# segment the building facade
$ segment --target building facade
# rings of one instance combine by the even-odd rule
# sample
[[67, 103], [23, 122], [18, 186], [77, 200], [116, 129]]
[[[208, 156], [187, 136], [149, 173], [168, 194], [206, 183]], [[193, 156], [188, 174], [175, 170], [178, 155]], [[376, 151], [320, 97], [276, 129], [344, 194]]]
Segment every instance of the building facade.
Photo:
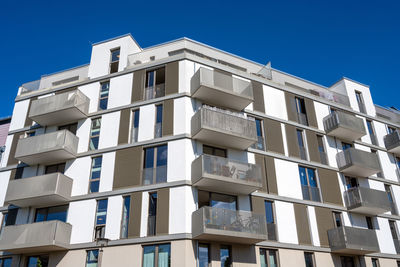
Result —
[[21, 85], [17, 95], [0, 170], [0, 252], [0, 266], [75, 266], [142, 266], [146, 267], [225, 266], [301, 267], [400, 266], [400, 218], [399, 214], [400, 192], [400, 113], [374, 105], [368, 86], [344, 78], [328, 88], [185, 38], [142, 49], [129, 34], [113, 39], [94, 44], [89, 64], [53, 74], [42, 76], [40, 80]]

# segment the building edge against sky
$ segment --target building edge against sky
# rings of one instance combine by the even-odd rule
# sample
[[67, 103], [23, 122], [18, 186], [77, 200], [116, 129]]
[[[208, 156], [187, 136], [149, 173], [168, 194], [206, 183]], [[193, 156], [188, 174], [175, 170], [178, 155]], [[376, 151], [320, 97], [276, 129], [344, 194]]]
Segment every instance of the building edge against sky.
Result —
[[0, 266], [219, 266], [400, 266], [399, 216], [400, 190], [400, 114], [394, 109], [387, 109], [374, 105], [368, 86], [344, 77], [329, 88], [228, 53], [186, 38], [180, 39], [143, 49], [129, 34], [94, 44], [89, 64], [43, 76], [40, 80], [23, 84], [18, 91], [0, 168]]

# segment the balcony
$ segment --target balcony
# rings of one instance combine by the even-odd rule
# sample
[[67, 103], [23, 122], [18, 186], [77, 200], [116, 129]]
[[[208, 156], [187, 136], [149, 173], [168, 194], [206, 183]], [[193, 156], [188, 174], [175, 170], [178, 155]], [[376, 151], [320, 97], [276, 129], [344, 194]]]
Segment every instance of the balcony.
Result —
[[69, 201], [71, 197], [71, 192], [73, 180], [70, 178], [60, 173], [49, 174], [28, 178], [13, 180], [9, 182], [5, 199], [5, 203], [11, 204], [20, 207], [28, 207], [32, 206], [36, 207], [41, 206], [53, 206], [63, 204]]
[[358, 139], [367, 134], [366, 132], [363, 120], [353, 115], [338, 111], [335, 111], [329, 115], [324, 118], [323, 121], [325, 132], [329, 135], [337, 137], [340, 139], [348, 141], [353, 141]]
[[191, 128], [192, 138], [200, 141], [206, 143], [224, 147], [228, 147], [242, 150], [246, 149], [257, 142], [256, 124], [254, 119], [247, 118], [240, 114], [214, 108], [204, 106], [191, 118]]
[[55, 95], [42, 98], [32, 101], [32, 103], [29, 112], [29, 118], [39, 124], [43, 126], [52, 125], [60, 125], [69, 123], [74, 122], [87, 117], [90, 99], [78, 90], [73, 91]]
[[385, 136], [384, 139], [385, 146], [388, 151], [389, 152], [394, 153], [398, 155], [400, 155], [400, 135], [399, 130], [397, 130]]
[[254, 164], [245, 163], [211, 155], [202, 155], [192, 162], [192, 185], [197, 187], [200, 189], [208, 191], [214, 191], [222, 193], [239, 194], [247, 195], [257, 190], [262, 187], [261, 174], [261, 168]]
[[192, 97], [199, 99], [204, 102], [212, 105], [219, 106], [236, 110], [242, 110], [254, 101], [252, 84], [248, 81], [243, 80], [220, 72], [204, 68], [200, 68], [194, 75], [191, 80], [191, 91]]
[[384, 213], [391, 210], [391, 205], [387, 196], [386, 192], [363, 187], [355, 187], [347, 190], [344, 195], [345, 203], [348, 210], [350, 211], [373, 216]]
[[219, 208], [207, 207], [203, 207], [192, 214], [192, 231], [193, 239], [222, 242], [248, 244], [255, 244], [268, 239], [266, 220], [265, 216], [259, 214], [255, 214], [251, 212], [231, 210]]
[[374, 230], [359, 228], [344, 226], [328, 230], [328, 234], [329, 242], [331, 249], [332, 253], [337, 253], [357, 255], [363, 255], [371, 253], [375, 253], [380, 251], [376, 233]]
[[69, 248], [72, 225], [59, 221], [44, 221], [30, 224], [6, 226], [3, 230], [0, 241], [0, 250], [18, 254], [23, 253], [38, 253], [54, 251], [65, 250]]
[[373, 153], [360, 150], [353, 148], [349, 148], [339, 153], [336, 156], [337, 163], [338, 165], [339, 171], [347, 175], [366, 177], [376, 174], [381, 171], [380, 164], [377, 155]]
[[29, 165], [41, 164], [45, 163], [47, 164], [65, 161], [71, 159], [76, 158], [78, 142], [78, 137], [67, 130], [62, 130], [58, 131], [21, 139], [18, 142], [15, 154], [15, 158]]

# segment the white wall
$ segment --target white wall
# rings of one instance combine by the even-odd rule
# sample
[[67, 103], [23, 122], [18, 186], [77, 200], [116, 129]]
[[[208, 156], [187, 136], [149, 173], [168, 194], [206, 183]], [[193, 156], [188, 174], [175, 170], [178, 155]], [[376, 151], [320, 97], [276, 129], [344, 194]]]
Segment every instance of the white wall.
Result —
[[192, 214], [196, 209], [196, 202], [195, 204], [192, 188], [189, 186], [178, 187], [170, 188], [169, 197], [170, 206], [169, 209], [169, 234], [186, 233], [191, 233], [192, 228]]
[[80, 153], [88, 151], [90, 134], [91, 126], [91, 120], [89, 117], [88, 119], [82, 120], [79, 121], [77, 130], [76, 135], [79, 139], [78, 145], [77, 152]]
[[323, 130], [324, 130], [323, 122], [323, 118], [324, 118], [329, 115], [329, 106], [325, 104], [323, 104], [319, 102], [313, 101], [314, 103], [315, 110], [318, 127], [318, 129]]
[[5, 172], [0, 172], [0, 207], [4, 205], [4, 202], [7, 189], [9, 181], [10, 175], [11, 175], [11, 171], [3, 171]]
[[73, 179], [73, 182], [71, 195], [73, 196], [87, 194], [88, 192], [89, 181], [91, 166], [91, 162], [92, 160], [90, 156], [78, 158], [73, 161], [68, 161], [66, 164], [66, 168], [65, 175]]
[[279, 118], [284, 120], [288, 120], [288, 118], [285, 99], [285, 95], [283, 91], [278, 89], [276, 89], [266, 85], [263, 85], [263, 90], [265, 109], [265, 113], [268, 115]]
[[309, 221], [310, 225], [310, 229], [312, 240], [312, 244], [315, 246], [320, 246], [320, 242], [318, 230], [318, 227], [316, 219], [315, 208], [312, 206], [307, 206]]
[[281, 125], [281, 128], [283, 143], [285, 156], [289, 156], [288, 148], [287, 139], [286, 132], [286, 128], [284, 123], [279, 124]]
[[87, 112], [92, 113], [98, 111], [100, 87], [100, 82], [93, 82], [95, 83], [86, 84], [79, 87], [78, 88], [81, 92], [85, 94], [90, 100], [89, 107], [89, 111]]
[[118, 137], [120, 118], [120, 111], [116, 111], [118, 112], [109, 113], [102, 115], [101, 120], [100, 136], [99, 141], [99, 149], [113, 147], [118, 145]]
[[296, 225], [295, 215], [293, 205], [292, 203], [278, 201], [274, 201], [275, 208], [277, 227], [278, 236], [279, 242], [288, 243], [298, 244], [297, 230]]
[[387, 131], [386, 124], [376, 121], [374, 121], [373, 124], [374, 124], [375, 132], [379, 146], [384, 147], [385, 147], [384, 141], [384, 137], [387, 135]]
[[177, 140], [168, 142], [168, 156], [167, 163], [168, 161], [167, 174], [167, 181], [169, 182], [181, 180], [191, 180], [191, 164], [195, 157], [193, 149], [191, 139], [181, 139]]
[[155, 114], [155, 105], [153, 104], [149, 104], [151, 105], [147, 105], [140, 107], [139, 123], [138, 142], [147, 140], [154, 139]]
[[174, 100], [174, 110], [173, 129], [173, 133], [174, 135], [185, 134], [190, 134], [191, 132], [191, 119], [194, 114], [194, 103], [192, 103], [192, 100], [188, 97], [183, 97]]
[[339, 148], [341, 148], [341, 144], [339, 140], [335, 141], [335, 138], [328, 136], [324, 136], [325, 145], [326, 151], [328, 157], [329, 165], [333, 167], [337, 168], [337, 165], [336, 156], [339, 151], [338, 147]]
[[110, 79], [110, 86], [108, 104], [108, 109], [109, 109], [126, 105], [131, 104], [132, 83], [133, 79], [133, 75], [134, 74], [130, 73], [129, 74], [123, 75], [116, 77]]
[[15, 102], [14, 108], [10, 124], [9, 131], [11, 131], [19, 129], [24, 128], [26, 117], [27, 117], [30, 100], [31, 99]]
[[93, 240], [94, 232], [94, 226], [96, 207], [97, 204], [95, 199], [89, 199], [91, 200], [78, 201], [70, 203], [69, 208], [67, 222], [72, 225], [71, 240], [71, 244], [90, 242], [94, 241]]
[[274, 159], [275, 163], [276, 177], [277, 183], [278, 195], [283, 196], [300, 199], [303, 199], [301, 188], [298, 165], [295, 163], [283, 160], [278, 159]]
[[194, 62], [186, 60], [181, 60], [183, 61], [179, 61], [179, 93], [186, 92], [190, 92], [191, 88], [190, 87], [190, 80], [194, 73]]
[[382, 253], [385, 253], [396, 254], [396, 252], [393, 241], [392, 241], [390, 228], [388, 220], [384, 218], [377, 217], [378, 224], [379, 226], [376, 232], [381, 254]]
[[377, 115], [376, 114], [375, 108], [372, 99], [369, 88], [358, 83], [345, 79], [342, 81], [345, 85], [346, 90], [350, 101], [351, 106], [354, 110], [359, 111], [359, 110], [355, 94], [355, 91], [358, 91], [362, 93], [363, 98], [365, 105], [367, 114], [373, 116]]
[[6, 139], [5, 145], [6, 147], [5, 151], [2, 156], [1, 163], [1, 167], [6, 167], [9, 157], [11, 146], [13, 139], [15, 135], [8, 135]]
[[113, 183], [114, 172], [115, 160], [115, 151], [111, 152], [102, 154], [102, 165], [100, 179], [99, 192], [103, 192], [112, 191]]
[[148, 217], [149, 199], [149, 192], [142, 192], [142, 199], [141, 216], [140, 235], [140, 237], [144, 237], [147, 236], [147, 227]]
[[107, 216], [106, 221], [105, 238], [107, 238], [111, 240], [115, 240], [120, 238], [121, 223], [122, 215], [122, 211], [123, 199], [121, 195], [117, 196], [109, 197], [108, 199]]

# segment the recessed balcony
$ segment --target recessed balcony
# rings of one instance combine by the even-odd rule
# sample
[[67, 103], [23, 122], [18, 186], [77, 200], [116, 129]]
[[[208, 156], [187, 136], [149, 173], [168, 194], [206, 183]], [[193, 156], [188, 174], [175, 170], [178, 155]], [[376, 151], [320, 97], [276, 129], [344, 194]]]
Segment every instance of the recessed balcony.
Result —
[[65, 250], [69, 248], [72, 227], [70, 224], [54, 220], [56, 221], [46, 221], [29, 224], [6, 226], [3, 230], [0, 240], [0, 251], [5, 251], [18, 254], [23, 253], [38, 253]]
[[11, 204], [20, 207], [54, 206], [66, 203], [70, 200], [73, 180], [61, 173], [53, 173], [44, 175], [22, 179], [12, 180], [9, 183], [5, 199], [5, 203]]
[[193, 97], [211, 105], [223, 107], [238, 110], [242, 110], [254, 101], [253, 94], [253, 90], [251, 82], [242, 79], [236, 78], [224, 73], [204, 68], [200, 68], [194, 75], [191, 80], [191, 93]]
[[335, 111], [329, 115], [324, 118], [323, 121], [325, 132], [329, 135], [334, 136], [342, 140], [353, 141], [358, 139], [365, 135], [366, 135], [366, 131], [363, 120], [351, 114], [346, 113], [338, 111]]
[[191, 128], [192, 138], [201, 142], [218, 146], [233, 148], [241, 150], [246, 149], [255, 143], [257, 140], [256, 124], [254, 119], [245, 117], [244, 115], [220, 109], [204, 106], [199, 110], [198, 110], [191, 120]]
[[266, 220], [265, 216], [259, 214], [255, 214], [251, 212], [231, 210], [211, 207], [203, 207], [192, 214], [192, 231], [193, 239], [201, 240], [247, 244], [254, 244], [268, 239]]
[[368, 215], [376, 216], [376, 215], [384, 213], [391, 210], [391, 205], [387, 196], [387, 193], [383, 191], [362, 187], [355, 187], [349, 189], [345, 192], [344, 197], [347, 209], [350, 211]]
[[47, 164], [65, 161], [71, 159], [76, 158], [78, 142], [78, 137], [67, 130], [61, 130], [59, 131], [53, 132], [21, 139], [18, 142], [15, 154], [15, 158], [29, 165], [42, 164]]
[[400, 155], [400, 135], [399, 130], [395, 130], [395, 131], [385, 136], [384, 139], [385, 146], [389, 153], [390, 152], [399, 155]]
[[221, 193], [240, 194], [247, 195], [261, 188], [262, 187], [261, 174], [261, 168], [255, 164], [251, 164], [220, 157], [209, 155], [202, 155], [192, 162], [192, 185], [197, 187], [202, 190], [219, 192]]
[[52, 125], [56, 125], [65, 124], [70, 122], [74, 122], [87, 117], [90, 99], [78, 90], [74, 90], [74, 91], [58, 94], [42, 98], [32, 101], [29, 113], [29, 118], [39, 124], [43, 126]]
[[369, 152], [360, 150], [353, 148], [349, 148], [345, 150], [340, 152], [336, 156], [337, 163], [339, 171], [347, 175], [366, 177], [376, 174], [381, 171], [379, 160], [376, 154]]
[[328, 235], [330, 247], [333, 253], [349, 254], [356, 255], [362, 255], [379, 252], [380, 250], [375, 230], [360, 228], [343, 226], [328, 230]]

